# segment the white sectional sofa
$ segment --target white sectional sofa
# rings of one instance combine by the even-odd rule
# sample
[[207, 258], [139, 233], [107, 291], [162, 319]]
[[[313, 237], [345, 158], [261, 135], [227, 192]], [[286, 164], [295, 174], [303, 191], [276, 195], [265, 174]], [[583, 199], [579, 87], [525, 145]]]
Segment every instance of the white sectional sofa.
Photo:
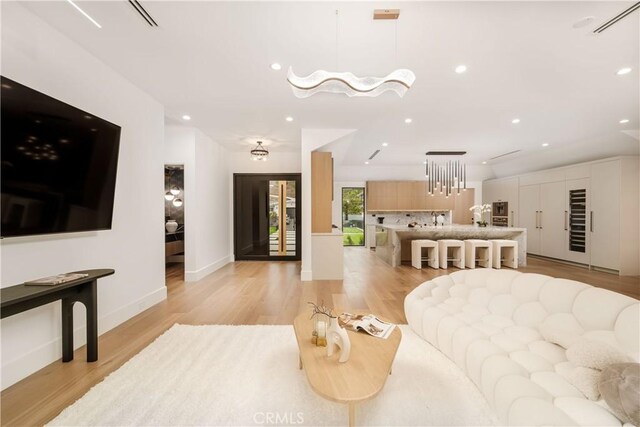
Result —
[[591, 401], [566, 378], [575, 366], [567, 360], [566, 349], [542, 337], [551, 333], [564, 334], [563, 340], [571, 342], [581, 337], [614, 347], [636, 362], [640, 360], [640, 304], [638, 300], [579, 282], [511, 270], [477, 269], [460, 271], [425, 282], [412, 291], [405, 299], [405, 313], [409, 324], [415, 332], [450, 358], [470, 377], [492, 406], [501, 422], [508, 425], [606, 425], [619, 426], [623, 424], [609, 409], [603, 400]]

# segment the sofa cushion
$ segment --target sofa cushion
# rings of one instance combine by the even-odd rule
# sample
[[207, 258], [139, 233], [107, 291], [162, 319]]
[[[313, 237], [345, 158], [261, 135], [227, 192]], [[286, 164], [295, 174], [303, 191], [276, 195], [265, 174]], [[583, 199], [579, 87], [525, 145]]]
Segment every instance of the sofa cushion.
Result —
[[582, 392], [584, 396], [590, 400], [597, 401], [600, 397], [600, 393], [598, 389], [598, 384], [600, 379], [601, 371], [596, 369], [589, 368], [581, 366], [576, 366], [570, 373], [568, 377], [569, 382]]
[[573, 343], [566, 351], [566, 355], [567, 359], [577, 366], [601, 370], [612, 364], [633, 362], [630, 357], [623, 353], [618, 349], [606, 343], [589, 339], [581, 338]]
[[591, 426], [621, 426], [622, 424], [618, 418], [602, 406], [585, 399], [573, 397], [562, 397], [554, 400], [554, 405], [562, 410], [571, 418], [580, 425]]
[[583, 393], [580, 391], [562, 376], [555, 372], [542, 371], [531, 374], [531, 380], [543, 388], [554, 397], [583, 397]]
[[547, 341], [542, 341], [538, 340], [540, 341], [535, 341], [528, 344], [528, 347], [531, 352], [540, 356], [541, 356], [554, 365], [563, 362], [567, 361], [565, 350], [561, 347], [556, 344], [551, 343]]
[[514, 402], [509, 409], [508, 418], [508, 424], [516, 426], [574, 426], [578, 424], [571, 418], [563, 411], [548, 401], [539, 399], [534, 397], [526, 397], [518, 399]]
[[638, 303], [638, 301], [630, 297], [603, 289], [592, 287], [579, 293], [575, 300], [572, 311], [578, 321], [585, 330], [607, 330], [612, 331], [619, 314], [626, 308]]
[[573, 315], [568, 313], [555, 313], [546, 318], [539, 327], [539, 330], [545, 340], [559, 345], [566, 349], [578, 339], [584, 332], [584, 330]]

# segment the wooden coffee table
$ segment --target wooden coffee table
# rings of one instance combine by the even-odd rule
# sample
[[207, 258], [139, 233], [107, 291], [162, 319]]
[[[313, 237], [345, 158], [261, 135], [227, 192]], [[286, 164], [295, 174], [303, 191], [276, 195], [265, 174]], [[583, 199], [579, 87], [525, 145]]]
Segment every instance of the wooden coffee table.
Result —
[[339, 403], [348, 404], [349, 426], [355, 426], [355, 409], [357, 404], [374, 397], [382, 390], [387, 378], [391, 373], [392, 365], [403, 334], [397, 326], [387, 339], [376, 338], [362, 332], [347, 331], [351, 344], [351, 350], [349, 360], [343, 364], [338, 362], [340, 351], [335, 352], [331, 357], [327, 357], [327, 347], [318, 347], [312, 343], [313, 322], [310, 318], [311, 313], [305, 312], [294, 319], [294, 328], [300, 352], [300, 369], [304, 369], [312, 389], [323, 398]]

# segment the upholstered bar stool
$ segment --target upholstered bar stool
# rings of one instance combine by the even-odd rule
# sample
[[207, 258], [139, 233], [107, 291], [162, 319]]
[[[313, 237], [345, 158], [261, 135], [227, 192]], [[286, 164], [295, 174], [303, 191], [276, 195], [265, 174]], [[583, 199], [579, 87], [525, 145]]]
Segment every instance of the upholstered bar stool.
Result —
[[[438, 249], [438, 242], [436, 241], [425, 239], [421, 239], [419, 240], [412, 240], [411, 244], [412, 266], [417, 269], [421, 269], [423, 261], [426, 261], [429, 267], [437, 269], [439, 268]], [[423, 258], [423, 249], [427, 250], [427, 256]]]
[[492, 244], [489, 240], [469, 239], [464, 241], [465, 245], [465, 260], [466, 268], [472, 269], [476, 268], [476, 262], [480, 267], [491, 268], [493, 260], [492, 255]]
[[493, 255], [493, 268], [500, 269], [502, 265], [515, 269], [518, 267], [518, 242], [514, 240], [504, 240], [496, 239], [489, 241], [492, 243]]
[[[441, 269], [447, 269], [448, 265], [448, 261], [452, 261], [453, 265], [454, 266], [461, 269], [465, 269], [465, 243], [461, 240], [444, 239], [438, 240], [439, 250], [439, 265]], [[449, 257], [450, 250], [452, 255]]]

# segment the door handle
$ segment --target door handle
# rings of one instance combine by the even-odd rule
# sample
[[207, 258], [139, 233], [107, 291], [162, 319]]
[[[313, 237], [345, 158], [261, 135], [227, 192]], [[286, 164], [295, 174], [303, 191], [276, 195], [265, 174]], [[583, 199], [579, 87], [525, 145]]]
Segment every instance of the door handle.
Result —
[[538, 211], [535, 211], [535, 226], [537, 230], [538, 228]]
[[539, 211], [540, 213], [540, 227], [538, 228], [543, 229], [543, 224], [542, 226], [543, 220], [542, 222], [543, 218], [543, 211]]
[[515, 226], [514, 225], [514, 211], [511, 211], [511, 227]]
[[566, 209], [564, 212], [564, 230], [567, 231], [568, 229], [567, 218], [568, 220], [568, 212]]
[[593, 211], [590, 211], [590, 232], [593, 232]]

